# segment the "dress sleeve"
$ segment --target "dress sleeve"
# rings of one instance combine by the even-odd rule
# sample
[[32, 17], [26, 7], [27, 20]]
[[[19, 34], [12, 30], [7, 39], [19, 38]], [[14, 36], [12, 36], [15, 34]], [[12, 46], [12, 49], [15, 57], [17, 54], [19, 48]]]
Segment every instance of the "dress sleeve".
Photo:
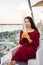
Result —
[[23, 45], [22, 35], [23, 31], [21, 29], [20, 34], [19, 44]]
[[37, 48], [39, 45], [39, 41], [40, 35], [38, 31], [36, 31], [35, 34], [34, 40], [32, 40], [33, 47], [34, 46], [37, 50]]

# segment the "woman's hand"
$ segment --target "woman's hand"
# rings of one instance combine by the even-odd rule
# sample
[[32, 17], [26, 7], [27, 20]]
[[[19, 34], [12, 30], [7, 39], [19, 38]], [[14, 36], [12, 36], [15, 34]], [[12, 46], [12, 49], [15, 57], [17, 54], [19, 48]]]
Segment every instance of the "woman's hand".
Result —
[[27, 38], [30, 44], [31, 42], [32, 44], [32, 38], [31, 40], [29, 35], [25, 36], [24, 37], [24, 32], [22, 35], [22, 38]]
[[25, 38], [30, 39], [30, 36], [28, 35], [24, 35], [24, 32], [22, 35], [22, 38]]
[[28, 39], [29, 43], [32, 43], [32, 40], [29, 35], [26, 37]]

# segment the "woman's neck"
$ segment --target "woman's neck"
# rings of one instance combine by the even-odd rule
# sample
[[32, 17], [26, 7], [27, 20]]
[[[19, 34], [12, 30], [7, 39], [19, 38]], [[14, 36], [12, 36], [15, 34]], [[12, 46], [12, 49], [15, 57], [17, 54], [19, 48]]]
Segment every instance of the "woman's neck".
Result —
[[35, 30], [31, 28], [26, 28], [27, 33], [28, 32], [31, 32]]
[[26, 28], [26, 31], [31, 31], [33, 29], [31, 28]]

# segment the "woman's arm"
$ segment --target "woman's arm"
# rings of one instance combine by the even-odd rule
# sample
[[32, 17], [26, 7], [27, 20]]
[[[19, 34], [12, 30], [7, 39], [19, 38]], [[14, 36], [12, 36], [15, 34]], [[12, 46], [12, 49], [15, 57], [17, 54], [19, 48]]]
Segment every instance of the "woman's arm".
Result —
[[23, 41], [22, 36], [23, 31], [21, 29], [20, 34], [19, 44], [23, 45]]
[[40, 35], [38, 31], [36, 31], [35, 34], [34, 40], [32, 40], [32, 43], [33, 47], [37, 48], [39, 45], [39, 41]]

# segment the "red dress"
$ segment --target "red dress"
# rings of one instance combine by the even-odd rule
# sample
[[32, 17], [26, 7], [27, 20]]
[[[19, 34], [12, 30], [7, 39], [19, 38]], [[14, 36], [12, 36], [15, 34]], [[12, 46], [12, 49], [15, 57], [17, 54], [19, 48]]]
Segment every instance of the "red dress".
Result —
[[20, 34], [20, 38], [19, 42], [21, 46], [22, 44], [22, 46], [18, 48], [17, 52], [15, 54], [12, 58], [12, 60], [14, 60], [18, 62], [27, 62], [29, 58], [30, 59], [33, 58], [35, 56], [37, 48], [39, 45], [39, 37], [40, 35], [38, 31], [36, 30], [32, 32], [28, 32], [29, 35], [32, 40], [32, 44], [31, 42], [30, 44], [27, 38], [23, 38], [22, 40], [22, 35], [23, 31], [21, 29]]

